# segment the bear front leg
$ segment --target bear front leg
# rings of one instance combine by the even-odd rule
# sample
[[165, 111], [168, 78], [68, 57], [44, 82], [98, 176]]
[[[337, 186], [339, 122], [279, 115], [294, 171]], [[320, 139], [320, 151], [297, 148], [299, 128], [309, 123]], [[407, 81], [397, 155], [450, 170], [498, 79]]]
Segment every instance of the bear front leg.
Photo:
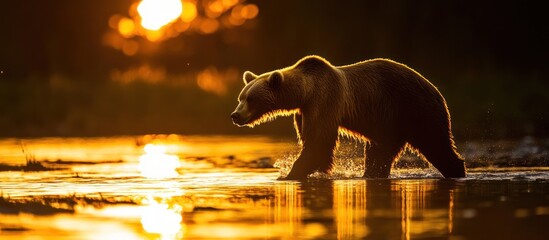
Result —
[[313, 163], [314, 163], [313, 158], [315, 157], [310, 156], [309, 157], [307, 153], [308, 152], [303, 149], [301, 153], [295, 162], [294, 162], [292, 167], [290, 171], [287, 176], [282, 179], [289, 180], [293, 180], [306, 179], [309, 174], [313, 173], [316, 169]]
[[333, 163], [333, 152], [336, 145], [338, 133], [338, 128], [337, 124], [329, 124], [328, 122], [312, 121], [308, 121], [304, 118], [301, 129], [302, 133], [302, 139], [303, 146], [299, 157], [294, 163], [290, 172], [285, 179], [305, 179], [310, 174], [317, 170], [324, 172], [328, 172], [331, 168]]

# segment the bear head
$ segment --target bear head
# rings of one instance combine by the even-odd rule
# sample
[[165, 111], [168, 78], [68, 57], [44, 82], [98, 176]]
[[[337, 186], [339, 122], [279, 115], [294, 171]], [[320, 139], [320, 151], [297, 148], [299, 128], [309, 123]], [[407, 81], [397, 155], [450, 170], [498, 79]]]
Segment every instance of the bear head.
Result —
[[274, 119], [278, 116], [289, 116], [301, 112], [301, 108], [306, 107], [307, 103], [311, 98], [315, 83], [324, 78], [335, 75], [333, 66], [323, 58], [314, 55], [305, 57], [292, 66], [258, 75], [248, 71], [243, 74], [243, 78], [245, 85], [238, 98], [239, 103], [235, 110], [231, 115], [234, 124], [241, 126], [246, 126], [251, 127]]
[[244, 72], [243, 78], [245, 85], [238, 98], [238, 104], [231, 116], [233, 123], [239, 126], [245, 126], [252, 127], [259, 124], [273, 119], [279, 115], [290, 115], [290, 112], [286, 113], [287, 104], [283, 104], [289, 99], [283, 95], [285, 95], [284, 85], [285, 79], [283, 72], [277, 70], [272, 72], [266, 73], [258, 76], [249, 71]]

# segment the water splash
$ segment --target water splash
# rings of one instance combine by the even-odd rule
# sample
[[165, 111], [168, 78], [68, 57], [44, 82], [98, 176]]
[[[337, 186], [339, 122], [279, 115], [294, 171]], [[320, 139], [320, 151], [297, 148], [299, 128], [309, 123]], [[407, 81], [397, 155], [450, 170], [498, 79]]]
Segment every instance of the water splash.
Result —
[[297, 159], [298, 155], [294, 153], [295, 154], [289, 154], [277, 159], [273, 165], [274, 168], [278, 168], [279, 170], [280, 177], [286, 177], [289, 173], [295, 160]]
[[[308, 177], [319, 179], [331, 179], [336, 180], [340, 179], [359, 178], [363, 176], [365, 166], [363, 151], [364, 146], [362, 143], [351, 141], [340, 143], [334, 154], [334, 164], [331, 173], [315, 172]], [[443, 176], [429, 163], [407, 150], [394, 164], [389, 178], [393, 179], [426, 178], [439, 178]], [[285, 177], [290, 171], [294, 162], [300, 153], [291, 153], [279, 159], [274, 163], [274, 167], [279, 169], [279, 173], [281, 177]]]
[[[334, 154], [334, 164], [331, 173], [329, 174], [318, 172], [311, 174], [310, 177], [320, 179], [344, 179], [361, 177], [364, 171], [364, 160], [361, 153], [362, 145], [356, 142], [346, 142], [339, 145]], [[280, 177], [285, 177], [290, 171], [294, 162], [300, 154], [296, 152], [294, 153], [290, 153], [276, 161], [273, 166], [279, 170]]]
[[434, 167], [430, 166], [429, 168], [405, 168], [397, 169], [393, 168], [389, 177], [391, 179], [416, 179], [437, 178], [442, 178], [443, 176]]

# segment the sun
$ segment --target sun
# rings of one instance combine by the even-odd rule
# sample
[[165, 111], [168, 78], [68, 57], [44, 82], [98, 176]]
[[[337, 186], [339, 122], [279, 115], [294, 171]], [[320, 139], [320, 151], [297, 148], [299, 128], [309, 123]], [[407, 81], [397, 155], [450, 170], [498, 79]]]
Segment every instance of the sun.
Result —
[[144, 28], [148, 30], [155, 31], [170, 23], [179, 18], [183, 10], [183, 3], [179, 0], [143, 0], [138, 4], [137, 10], [141, 18], [141, 24]]

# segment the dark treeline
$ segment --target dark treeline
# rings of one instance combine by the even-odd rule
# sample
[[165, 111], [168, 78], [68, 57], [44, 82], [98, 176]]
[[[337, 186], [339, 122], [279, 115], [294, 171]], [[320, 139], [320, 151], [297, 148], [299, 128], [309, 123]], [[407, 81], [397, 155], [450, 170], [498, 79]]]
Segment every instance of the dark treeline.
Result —
[[[282, 1], [247, 1], [259, 5], [259, 16], [237, 28], [223, 29], [208, 35], [189, 33], [158, 43], [150, 43], [139, 37], [134, 38], [156, 50], [127, 56], [103, 43], [104, 34], [109, 30], [108, 21], [113, 14], [127, 15], [132, 1], [88, 0], [83, 1], [63, 0], [48, 1], [20, 0], [0, 3], [0, 90], [0, 137], [75, 136], [157, 133], [206, 134], [236, 134], [241, 133], [294, 134], [289, 120], [283, 120], [251, 130], [233, 127], [228, 116], [234, 107], [241, 82], [226, 80], [227, 93], [214, 95], [199, 88], [192, 77], [185, 80], [177, 76], [192, 75], [212, 66], [219, 70], [236, 69], [240, 75], [245, 69], [259, 73], [290, 65], [305, 55], [316, 54], [325, 57], [336, 66], [376, 57], [392, 58], [415, 69], [435, 84], [446, 97], [451, 111], [454, 131], [458, 139], [512, 137], [528, 135], [549, 136], [548, 52], [549, 32], [541, 3], [513, 1]], [[144, 64], [165, 69], [167, 80], [156, 83], [137, 81], [123, 84], [111, 80], [113, 70], [137, 67]]]

